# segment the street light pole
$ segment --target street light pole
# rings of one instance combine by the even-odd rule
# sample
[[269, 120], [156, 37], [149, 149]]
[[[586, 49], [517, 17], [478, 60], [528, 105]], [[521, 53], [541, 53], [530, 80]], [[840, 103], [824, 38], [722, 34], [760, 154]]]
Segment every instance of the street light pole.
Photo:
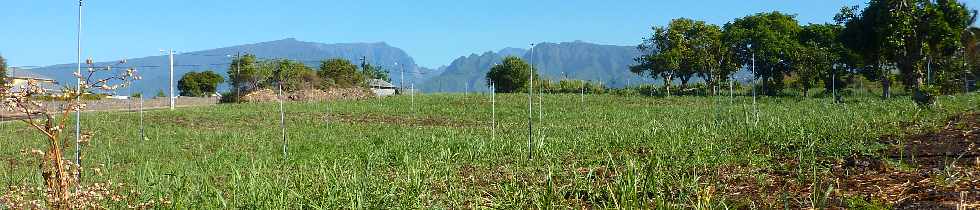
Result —
[[752, 76], [752, 86], [753, 100], [753, 104], [754, 108], [756, 104], [756, 90], [757, 82], [755, 68], [756, 64], [755, 61], [755, 57], [754, 50], [751, 49], [752, 45], [750, 43], [748, 46], [752, 52], [751, 60], [752, 62], [751, 68]]
[[400, 68], [399, 69], [400, 75], [399, 88], [404, 89], [404, 68], [396, 62], [395, 63], [396, 67]]
[[[81, 34], [82, 14], [83, 0], [79, 0], [78, 17], [77, 34], [77, 55], [76, 60], [77, 64], [76, 75], [76, 103], [81, 103], [80, 99], [81, 93], [81, 77], [77, 75], [81, 75], [81, 42], [80, 40]], [[75, 161], [76, 167], [80, 167], [80, 109], [76, 109], [75, 115]], [[80, 179], [80, 173], [79, 176]]]
[[532, 123], [533, 113], [532, 109], [533, 105], [533, 82], [534, 76], [533, 78], [534, 73], [533, 64], [533, 55], [534, 45], [532, 42], [530, 50], [529, 58], [531, 65], [529, 70], [530, 74], [529, 73], [528, 104], [528, 158], [532, 160], [533, 154], [533, 121]]
[[171, 48], [168, 53], [169, 53], [169, 91], [170, 101], [169, 99], [170, 110], [174, 110], [175, 108], [174, 84], [174, 52]]
[[[236, 73], [235, 77], [233, 80], [234, 85], [235, 83], [236, 93], [236, 102], [240, 104], [241, 98], [241, 79], [240, 68], [240, 64], [242, 61], [241, 57], [241, 53], [240, 51], [236, 54], [236, 58], [232, 61], [235, 63]], [[238, 80], [239, 81], [234, 81], [234, 80]]]

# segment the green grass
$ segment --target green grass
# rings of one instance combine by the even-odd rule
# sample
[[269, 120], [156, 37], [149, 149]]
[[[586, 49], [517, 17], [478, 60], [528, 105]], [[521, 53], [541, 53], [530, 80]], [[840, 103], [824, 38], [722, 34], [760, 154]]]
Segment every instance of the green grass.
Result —
[[[598, 208], [716, 208], [744, 206], [751, 202], [710, 190], [727, 188], [715, 178], [716, 169], [727, 166], [790, 171], [812, 179], [826, 172], [825, 164], [856, 153], [876, 156], [884, 146], [876, 141], [881, 136], [937, 127], [949, 116], [978, 108], [980, 95], [943, 96], [933, 109], [921, 109], [908, 99], [881, 100], [873, 97], [849, 98], [846, 104], [832, 104], [828, 98], [759, 98], [757, 120], [754, 115], [751, 97], [683, 97], [657, 98], [587, 95], [583, 104], [579, 95], [545, 95], [542, 121], [535, 110], [534, 159], [528, 160], [527, 95], [500, 94], [497, 98], [497, 126], [495, 140], [491, 140], [489, 95], [436, 94], [415, 97], [415, 110], [408, 96], [358, 101], [319, 103], [286, 103], [289, 155], [284, 161], [279, 126], [278, 104], [233, 104], [146, 112], [146, 141], [139, 141], [138, 113], [120, 112], [84, 113], [82, 126], [97, 133], [91, 145], [84, 148], [85, 166], [101, 168], [101, 176], [87, 169], [84, 182], [110, 181], [127, 184], [135, 201], [163, 197], [171, 200], [174, 208], [320, 209], [405, 207], [410, 208], [547, 208], [588, 206]], [[43, 138], [20, 123], [0, 123], [0, 161], [0, 185], [42, 185], [36, 160], [21, 154], [21, 150], [43, 147]], [[794, 168], [785, 168], [784, 160], [797, 160], [800, 164]], [[785, 200], [796, 203], [810, 198]]]

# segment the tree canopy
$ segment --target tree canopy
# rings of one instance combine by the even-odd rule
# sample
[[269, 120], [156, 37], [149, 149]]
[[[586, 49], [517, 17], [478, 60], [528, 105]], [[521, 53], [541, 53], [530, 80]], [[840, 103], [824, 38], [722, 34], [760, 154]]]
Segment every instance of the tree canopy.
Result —
[[317, 76], [313, 69], [298, 61], [286, 59], [277, 59], [269, 62], [266, 66], [272, 69], [274, 79], [282, 84], [283, 91], [293, 91], [316, 88], [320, 84], [320, 80]]
[[361, 74], [370, 79], [377, 79], [386, 81], [391, 82], [390, 76], [390, 71], [381, 66], [376, 65], [372, 65], [368, 63], [364, 63], [361, 67]]
[[234, 92], [250, 92], [260, 88], [273, 73], [270, 68], [260, 68], [257, 58], [254, 54], [246, 54], [243, 56], [237, 57], [233, 59], [227, 71], [229, 78], [229, 82]]
[[775, 95], [784, 87], [783, 76], [790, 73], [790, 58], [792, 51], [797, 49], [797, 36], [801, 29], [794, 16], [778, 12], [770, 12], [768, 13], [761, 13], [737, 19], [725, 25], [726, 38], [731, 41], [738, 59], [743, 63], [753, 65], [754, 61], [755, 78], [761, 79], [762, 91], [768, 95]]
[[[528, 89], [532, 67], [522, 59], [514, 56], [510, 56], [503, 58], [501, 64], [493, 66], [486, 75], [487, 84], [493, 83], [494, 91], [503, 93], [526, 92]], [[540, 78], [536, 73], [534, 78]]]
[[904, 88], [917, 95], [933, 93], [954, 93], [968, 90], [970, 80], [977, 80], [979, 65], [977, 53], [980, 29], [971, 26], [976, 20], [977, 13], [956, 0], [870, 0], [865, 8], [855, 6], [842, 8], [834, 18], [834, 23], [800, 25], [795, 16], [779, 12], [765, 12], [738, 18], [719, 27], [696, 20], [681, 18], [672, 20], [667, 26], [653, 26], [652, 32], [638, 47], [642, 54], [635, 58], [636, 65], [630, 67], [630, 72], [662, 79], [669, 95], [671, 82], [678, 79], [684, 87], [693, 76], [703, 79], [708, 87], [713, 87], [730, 78], [739, 69], [752, 70], [766, 95], [779, 95], [788, 84], [803, 90], [805, 97], [809, 89], [820, 85], [829, 90], [845, 86], [858, 75], [881, 82], [882, 96], [888, 99], [893, 81], [900, 81]]
[[356, 65], [345, 59], [327, 59], [320, 62], [319, 70], [315, 73], [324, 81], [324, 86], [331, 87], [352, 87], [363, 86], [365, 81], [365, 77], [359, 73]]
[[736, 60], [730, 43], [723, 37], [723, 32], [719, 26], [710, 24], [700, 21], [684, 18], [672, 20], [667, 27], [654, 27], [651, 36], [645, 39], [638, 47], [645, 54], [635, 59], [638, 64], [630, 67], [631, 72], [638, 74], [646, 74], [654, 78], [662, 78], [668, 91], [672, 81], [676, 78], [680, 80], [682, 86], [686, 86], [692, 77], [697, 76], [706, 80], [709, 84], [714, 85], [720, 81], [729, 79], [730, 75], [739, 68], [740, 64]]
[[6, 85], [6, 73], [8, 66], [7, 68], [6, 60], [1, 54], [0, 56], [0, 85]]
[[865, 70], [867, 76], [881, 80], [884, 98], [890, 96], [891, 67], [897, 68], [899, 77], [907, 89], [918, 91], [929, 82], [922, 79], [931, 77], [930, 72], [934, 70], [945, 71], [953, 71], [961, 66], [952, 65], [958, 59], [963, 61], [963, 47], [959, 41], [963, 32], [974, 21], [965, 5], [954, 0], [871, 0], [866, 8], [857, 13], [857, 7], [843, 8], [837, 18], [845, 27], [842, 38], [847, 47], [861, 54], [870, 67]]
[[189, 72], [183, 75], [181, 79], [178, 82], [178, 87], [181, 96], [198, 97], [205, 97], [217, 92], [217, 86], [226, 80], [220, 75], [210, 70], [202, 72]]

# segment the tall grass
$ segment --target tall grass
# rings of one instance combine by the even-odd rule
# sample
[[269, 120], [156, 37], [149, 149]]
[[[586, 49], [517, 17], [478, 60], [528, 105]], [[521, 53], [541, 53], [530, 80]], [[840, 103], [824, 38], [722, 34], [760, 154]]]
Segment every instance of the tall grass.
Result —
[[[937, 106], [926, 110], [905, 99], [883, 100], [871, 97], [851, 98], [844, 104], [833, 104], [832, 99], [760, 98], [758, 125], [752, 115], [751, 97], [677, 97], [663, 98], [592, 95], [585, 98], [586, 109], [581, 107], [580, 95], [546, 95], [549, 115], [535, 125], [537, 136], [533, 160], [527, 160], [526, 95], [498, 94], [496, 100], [496, 131], [491, 129], [490, 95], [431, 94], [415, 96], [413, 109], [411, 96], [396, 96], [378, 100], [285, 104], [290, 154], [287, 160], [282, 160], [278, 104], [224, 104], [215, 106], [145, 112], [146, 141], [139, 141], [138, 113], [122, 112], [86, 113], [82, 125], [98, 133], [91, 146], [84, 148], [87, 165], [101, 167], [102, 175], [86, 170], [84, 182], [109, 181], [127, 183], [138, 199], [169, 198], [175, 208], [333, 208], [434, 207], [547, 208], [564, 207], [631, 208], [648, 207], [675, 208], [733, 208], [751, 202], [718, 193], [727, 187], [713, 176], [723, 167], [737, 166], [763, 170], [784, 168], [783, 161], [797, 159], [799, 177], [818, 177], [826, 163], [854, 154], [877, 155], [884, 146], [876, 140], [881, 136], [935, 127], [949, 116], [978, 107], [978, 94], [941, 97]], [[20, 154], [21, 150], [41, 147], [35, 142], [14, 140], [43, 138], [30, 132], [20, 123], [4, 123], [0, 131], [9, 141], [0, 150], [0, 183], [8, 185], [38, 185], [41, 181], [35, 161]]]

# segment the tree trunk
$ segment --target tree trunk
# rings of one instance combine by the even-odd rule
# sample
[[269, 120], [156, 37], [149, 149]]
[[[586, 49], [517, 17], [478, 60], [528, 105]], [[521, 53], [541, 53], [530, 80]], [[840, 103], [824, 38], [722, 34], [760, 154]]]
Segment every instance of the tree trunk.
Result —
[[810, 88], [808, 85], [803, 85], [802, 89], [803, 93], [803, 97], [806, 98], [808, 98], [809, 97], [808, 92]]
[[765, 73], [762, 78], [762, 83], [761, 92], [767, 95], [769, 94], [768, 89], [768, 82], [769, 78], [767, 74], [766, 76]]
[[883, 97], [884, 99], [888, 99], [891, 97], [890, 92], [890, 84], [891, 84], [889, 72], [885, 70], [881, 66], [880, 61], [876, 66], [882, 73], [882, 80], [881, 78], [882, 85]]
[[49, 138], [49, 147], [40, 166], [45, 184], [49, 194], [48, 200], [49, 204], [52, 209], [68, 209], [70, 182], [70, 175], [65, 168], [65, 162], [63, 159], [63, 154], [61, 148], [58, 144], [56, 139]]
[[687, 85], [689, 81], [690, 77], [682, 77], [681, 80], [681, 88], [682, 90], [687, 89]]

